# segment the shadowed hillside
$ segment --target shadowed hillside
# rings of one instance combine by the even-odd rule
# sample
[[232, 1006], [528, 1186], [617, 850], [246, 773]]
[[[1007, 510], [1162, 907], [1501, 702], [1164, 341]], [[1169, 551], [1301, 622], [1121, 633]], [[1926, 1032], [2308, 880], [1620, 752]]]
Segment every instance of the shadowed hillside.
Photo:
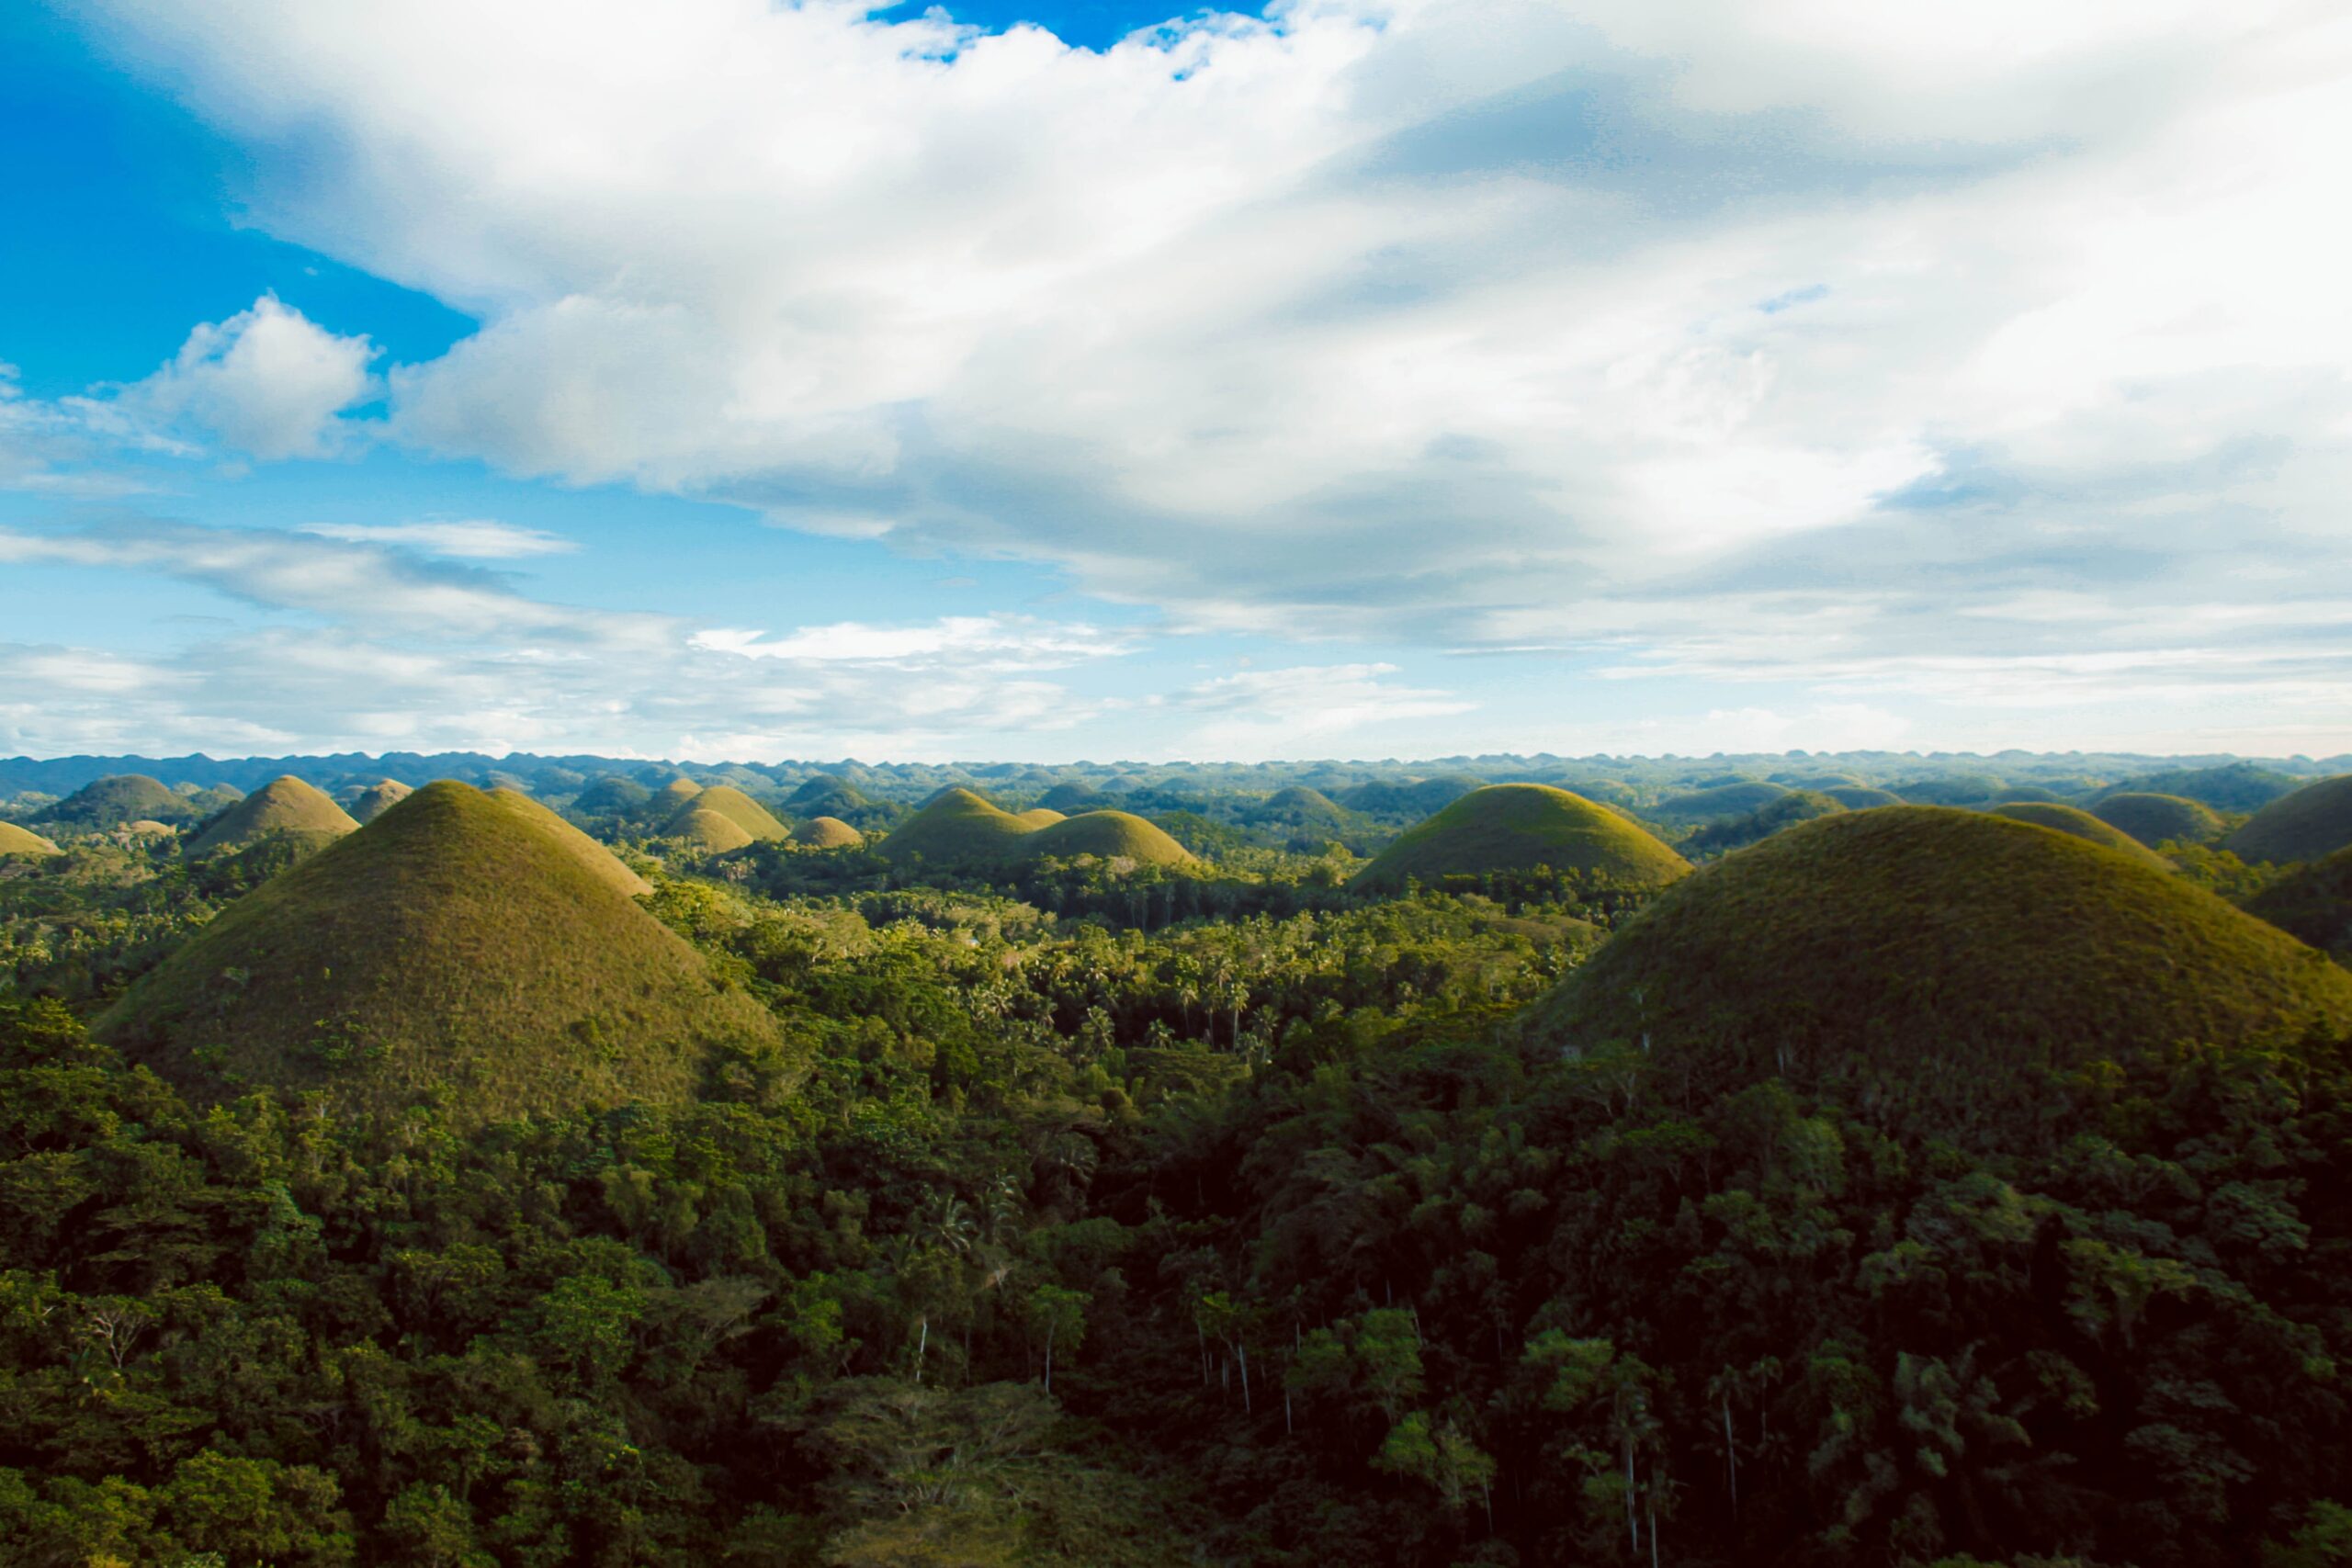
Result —
[[1501, 784], [1475, 790], [1400, 836], [1354, 878], [1351, 886], [1360, 891], [1397, 892], [1411, 879], [1437, 886], [1450, 877], [1528, 873], [1544, 866], [1587, 880], [1595, 886], [1645, 889], [1661, 886], [1689, 872], [1686, 860], [1623, 816], [1568, 792], [1538, 784]]
[[1535, 1028], [1564, 1048], [1585, 1052], [1624, 1042], [1710, 1094], [1778, 1076], [1803, 1089], [1837, 1089], [1873, 1117], [1958, 1133], [2017, 1127], [2022, 1108], [2047, 1095], [2044, 1074], [2068, 1075], [2102, 1057], [2167, 1052], [2187, 1042], [2225, 1046], [2293, 1042], [2312, 1027], [2352, 1025], [2352, 978], [2309, 948], [2186, 882], [2065, 835], [1981, 813], [1903, 807], [1838, 816], [1803, 825], [1701, 870], [1646, 907], [1537, 1010]]
[[585, 863], [539, 816], [461, 784], [443, 782], [424, 788], [367, 826], [232, 904], [101, 1018], [98, 1032], [167, 1077], [207, 1096], [248, 1081], [322, 1089], [348, 1107], [380, 1111], [446, 1087], [452, 1119], [474, 1122], [631, 1099], [681, 1099], [692, 1089], [706, 1049], [723, 1041], [754, 1045], [778, 1039], [773, 1019], [745, 994], [719, 987], [699, 956]]
[[267, 839], [282, 837], [319, 848], [357, 829], [360, 824], [323, 793], [300, 779], [288, 775], [277, 778], [227, 809], [187, 840], [187, 852], [196, 856], [243, 849]]
[[2352, 848], [2346, 848], [2300, 869], [2269, 886], [2245, 905], [2246, 910], [2308, 943], [2352, 964]]
[[1714, 786], [1674, 796], [1657, 803], [1646, 814], [1662, 822], [1686, 824], [1742, 818], [1775, 802], [1791, 792], [1784, 786], [1760, 781], [1744, 781]]
[[2352, 773], [2314, 782], [2266, 806], [2222, 841], [2222, 845], [2248, 863], [2266, 861], [2281, 863], [2317, 861], [2352, 844]]
[[2127, 792], [2103, 796], [2090, 809], [2092, 815], [2152, 850], [2166, 842], [2205, 844], [2219, 837], [2226, 827], [2221, 815], [2203, 804], [2179, 795], [2138, 792]]
[[364, 789], [354, 798], [347, 810], [356, 822], [364, 825], [413, 792], [411, 786], [394, 780], [383, 780]]
[[150, 776], [136, 774], [108, 776], [93, 782], [48, 808], [47, 818], [79, 828], [107, 828], [144, 819], [177, 824], [196, 818], [200, 810], [188, 799]]
[[2080, 808], [2056, 804], [2034, 802], [2011, 802], [1988, 808], [1989, 814], [2049, 829], [2111, 850], [2155, 869], [2171, 870], [2171, 863], [2130, 835]]

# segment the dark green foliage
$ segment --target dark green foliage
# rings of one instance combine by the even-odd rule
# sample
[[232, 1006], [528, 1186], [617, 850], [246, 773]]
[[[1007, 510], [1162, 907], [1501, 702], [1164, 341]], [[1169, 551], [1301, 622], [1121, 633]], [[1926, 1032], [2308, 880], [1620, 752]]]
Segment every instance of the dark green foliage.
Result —
[[1915, 804], [1948, 806], [1977, 806], [2004, 797], [2008, 786], [1999, 776], [1979, 773], [1956, 773], [1906, 781], [1891, 786], [1905, 801]]
[[2225, 820], [2210, 807], [2179, 795], [2130, 791], [2104, 795], [2090, 809], [2092, 815], [2153, 850], [2168, 843], [2210, 844], [2225, 831]]
[[2312, 783], [2267, 805], [2222, 840], [2222, 845], [2246, 862], [2286, 863], [2316, 861], [2352, 845], [2352, 773]]
[[653, 798], [652, 791], [636, 780], [616, 775], [600, 779], [589, 784], [573, 798], [571, 809], [585, 817], [628, 817], [641, 814]]
[[2314, 947], [2352, 964], [2352, 848], [2346, 848], [2280, 878], [2246, 901], [2246, 910]]

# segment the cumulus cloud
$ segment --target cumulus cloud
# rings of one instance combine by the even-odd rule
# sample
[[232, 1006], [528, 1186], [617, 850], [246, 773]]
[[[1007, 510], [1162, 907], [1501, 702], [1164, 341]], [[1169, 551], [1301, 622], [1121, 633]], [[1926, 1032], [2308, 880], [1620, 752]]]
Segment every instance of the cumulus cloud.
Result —
[[[1806, 678], [1870, 662], [1933, 684], [1936, 658], [2128, 656], [2152, 665], [2220, 646], [2351, 674], [2312, 641], [2259, 623], [2207, 631], [2290, 585], [2312, 601], [2352, 595], [2340, 532], [2352, 420], [2352, 313], [2341, 303], [2338, 148], [2352, 135], [2352, 37], [2326, 10], [2278, 0], [1876, 8], [1838, 1], [1296, 0], [1265, 20], [1204, 14], [1087, 52], [1030, 27], [986, 36], [932, 15], [894, 24], [847, 3], [539, 1], [329, 9], [275, 0], [173, 8], [97, 0], [113, 36], [255, 150], [257, 222], [475, 312], [484, 326], [441, 358], [389, 371], [390, 431], [416, 448], [579, 483], [609, 480], [738, 501], [791, 526], [1055, 562], [1092, 592], [1165, 608], [1176, 625], [1483, 646], [1593, 646], [1626, 671], [1711, 667], [1721, 680]], [[338, 382], [268, 429], [296, 448]]]
[[1385, 662], [1244, 671], [1198, 682], [1168, 699], [1174, 707], [1203, 715], [1169, 754], [1248, 761], [1299, 755], [1315, 743], [1340, 737], [1377, 744], [1384, 729], [1422, 719], [1466, 713], [1475, 705], [1447, 691], [1403, 686], [1390, 680], [1398, 668]]
[[148, 378], [121, 389], [110, 401], [119, 412], [159, 433], [189, 431], [252, 457], [270, 460], [328, 456], [341, 446], [346, 434], [338, 414], [374, 394], [375, 383], [368, 367], [378, 352], [366, 336], [344, 337], [323, 329], [271, 295], [264, 295], [248, 310], [194, 328], [176, 355]]

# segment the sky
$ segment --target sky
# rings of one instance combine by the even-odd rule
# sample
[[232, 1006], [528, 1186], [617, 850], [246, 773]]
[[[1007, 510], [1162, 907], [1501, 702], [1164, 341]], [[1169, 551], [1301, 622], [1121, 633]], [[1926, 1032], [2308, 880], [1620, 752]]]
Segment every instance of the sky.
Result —
[[483, 750], [746, 760], [1144, 760], [2019, 748], [2318, 756], [2352, 750], [2352, 11], [2325, 0], [2003, 0], [1934, 8], [1846, 0], [1295, 0], [1250, 15], [1105, 0], [875, 10], [825, 0], [427, 0], [351, 7], [284, 0], [34, 0], [0, 15], [0, 754]]

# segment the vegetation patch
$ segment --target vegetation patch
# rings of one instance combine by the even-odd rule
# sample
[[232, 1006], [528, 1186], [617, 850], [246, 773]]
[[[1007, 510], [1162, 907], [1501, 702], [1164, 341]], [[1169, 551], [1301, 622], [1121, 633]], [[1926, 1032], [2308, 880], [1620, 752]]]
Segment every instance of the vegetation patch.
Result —
[[2244, 906], [2247, 911], [2313, 946], [2352, 963], [2352, 848], [2346, 848], [2294, 871], [2257, 894]]
[[2089, 808], [2092, 815], [2152, 850], [2168, 842], [2207, 845], [2222, 836], [2227, 826], [2222, 817], [2208, 805], [2180, 795], [2135, 791], [2126, 791], [2102, 796]]

